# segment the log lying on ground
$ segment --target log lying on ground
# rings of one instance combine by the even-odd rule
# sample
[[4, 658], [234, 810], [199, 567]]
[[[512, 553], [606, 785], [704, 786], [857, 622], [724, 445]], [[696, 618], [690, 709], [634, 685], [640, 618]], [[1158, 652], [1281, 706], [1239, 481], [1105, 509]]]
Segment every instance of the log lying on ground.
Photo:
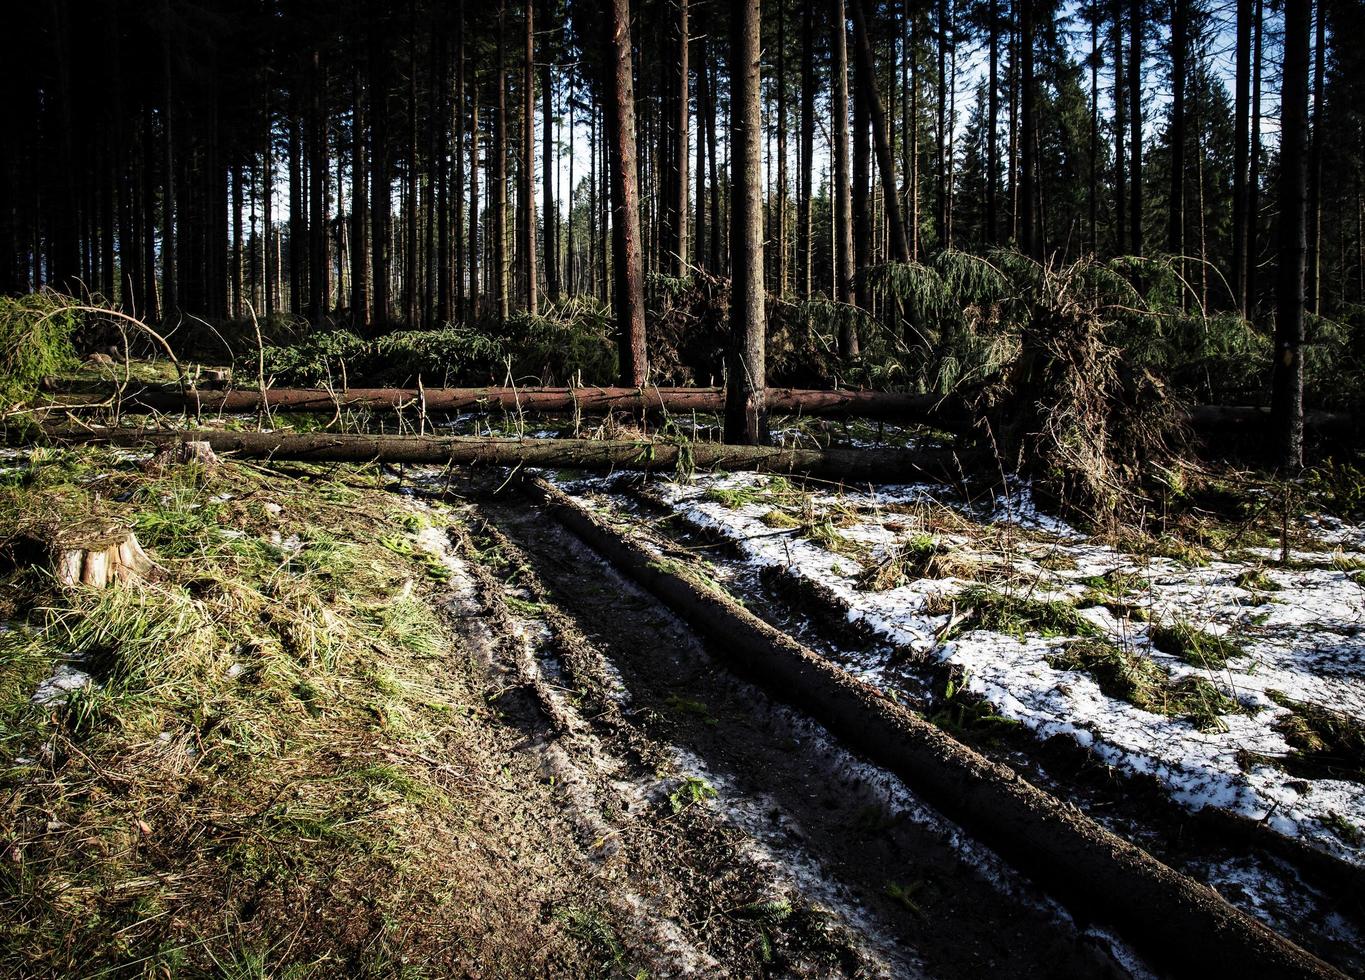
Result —
[[702, 442], [680, 443], [644, 440], [598, 440], [366, 435], [362, 434], [232, 432], [219, 430], [49, 429], [48, 436], [56, 443], [172, 447], [187, 443], [206, 443], [216, 454], [231, 453], [241, 457], [303, 461], [438, 464], [477, 464], [605, 471], [624, 470], [664, 472], [699, 470], [751, 471], [800, 474], [849, 482], [898, 482], [924, 479], [957, 481], [963, 470], [950, 450], [799, 449], [764, 446], [739, 446]]
[[[1244, 432], [1252, 434], [1270, 430], [1271, 418], [1270, 409], [1251, 406], [1231, 406], [1208, 405], [1191, 407], [1188, 417], [1191, 428], [1203, 433], [1224, 432]], [[1305, 415], [1305, 425], [1321, 434], [1341, 436], [1359, 435], [1359, 422], [1350, 412], [1308, 411]]]
[[1082, 925], [1096, 918], [1112, 927], [1154, 963], [1177, 975], [1341, 977], [1335, 969], [1226, 902], [1213, 890], [1181, 874], [1018, 776], [1014, 771], [967, 748], [925, 720], [758, 618], [725, 594], [651, 551], [634, 536], [627, 537], [544, 481], [531, 478], [524, 486], [563, 524], [713, 641], [718, 654], [729, 658], [740, 671], [815, 718], [839, 738], [905, 779], [912, 789], [1062, 900]]
[[[501, 387], [451, 388], [352, 388], [338, 393], [315, 389], [268, 389], [263, 398], [259, 390], [192, 390], [188, 393], [171, 386], [147, 386], [126, 390], [120, 403], [124, 409], [182, 413], [251, 413], [263, 410], [306, 413], [334, 413], [340, 408], [376, 410], [419, 409], [433, 414], [496, 409], [546, 415], [603, 414], [611, 411], [660, 414], [719, 413], [724, 409], [724, 388], [647, 387], [643, 388], [515, 388]], [[877, 391], [768, 388], [767, 405], [774, 414], [878, 420], [926, 424], [953, 431], [969, 429], [973, 420], [939, 396]], [[1255, 406], [1192, 406], [1187, 422], [1198, 431], [1256, 431], [1269, 425], [1269, 411]], [[73, 386], [40, 402], [38, 407], [88, 409], [93, 399], [111, 400], [113, 393], [105, 383]], [[1356, 429], [1356, 420], [1347, 412], [1308, 411], [1305, 424], [1321, 433], [1350, 436]]]
[[[610, 411], [685, 414], [693, 412], [718, 413], [724, 409], [723, 388], [646, 388], [509, 388], [505, 387], [412, 389], [408, 388], [353, 388], [338, 393], [312, 389], [268, 389], [263, 396], [256, 390], [211, 391], [193, 389], [188, 395], [175, 388], [149, 387], [127, 391], [122, 402], [123, 408], [170, 412], [257, 412], [263, 407], [282, 412], [335, 412], [339, 407], [357, 409], [423, 409], [430, 413], [499, 409], [537, 414], [602, 414]], [[927, 421], [938, 414], [938, 397], [889, 392], [768, 388], [769, 411], [780, 414], [915, 421]], [[76, 395], [55, 395], [45, 403], [55, 408], [76, 401]], [[90, 402], [89, 392], [79, 395], [80, 402]]]

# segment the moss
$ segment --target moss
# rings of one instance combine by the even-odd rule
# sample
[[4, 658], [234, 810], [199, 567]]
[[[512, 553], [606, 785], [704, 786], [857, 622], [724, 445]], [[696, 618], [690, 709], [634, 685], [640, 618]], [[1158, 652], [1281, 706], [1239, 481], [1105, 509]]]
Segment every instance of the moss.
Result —
[[776, 529], [793, 529], [801, 526], [800, 520], [785, 511], [778, 509], [774, 509], [765, 513], [760, 519], [765, 526]]
[[1105, 695], [1154, 713], [1185, 718], [1202, 731], [1217, 730], [1223, 726], [1219, 716], [1246, 711], [1240, 703], [1224, 694], [1207, 679], [1189, 676], [1173, 683], [1168, 669], [1137, 652], [1121, 648], [1101, 639], [1087, 638], [1069, 644], [1060, 651], [1047, 657], [1047, 662], [1055, 669], [1082, 672], [1092, 677]]
[[1279, 591], [1283, 588], [1261, 568], [1255, 568], [1242, 571], [1234, 578], [1234, 584], [1238, 587], [1248, 591], [1259, 592], [1266, 592]]
[[1176, 621], [1168, 625], [1151, 625], [1148, 630], [1148, 637], [1153, 646], [1161, 651], [1177, 657], [1194, 666], [1209, 669], [1221, 669], [1233, 658], [1245, 655], [1243, 649], [1233, 641], [1198, 628], [1184, 621]]
[[1292, 773], [1309, 778], [1329, 778], [1365, 782], [1365, 725], [1352, 717], [1310, 702], [1295, 700], [1278, 691], [1267, 691], [1268, 697], [1279, 706], [1288, 709], [1289, 713], [1276, 721], [1274, 728], [1282, 734], [1293, 750], [1283, 766]]
[[1042, 600], [1010, 594], [983, 586], [975, 585], [963, 591], [957, 598], [957, 607], [971, 610], [963, 627], [1004, 633], [1020, 637], [1031, 632], [1049, 636], [1097, 636], [1098, 628], [1079, 614], [1074, 604], [1060, 600]]

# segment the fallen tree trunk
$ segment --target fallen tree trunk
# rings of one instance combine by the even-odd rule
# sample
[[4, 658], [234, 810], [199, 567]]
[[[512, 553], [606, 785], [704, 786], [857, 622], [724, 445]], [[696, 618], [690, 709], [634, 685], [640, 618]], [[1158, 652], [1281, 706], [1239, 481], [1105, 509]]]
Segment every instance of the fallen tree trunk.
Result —
[[1223, 900], [1215, 891], [1179, 873], [1018, 776], [1013, 770], [979, 755], [868, 684], [858, 680], [740, 606], [731, 597], [619, 532], [541, 479], [531, 479], [525, 486], [558, 520], [714, 642], [716, 652], [785, 701], [802, 709], [855, 749], [904, 778], [915, 792], [994, 849], [1068, 905], [1080, 925], [1100, 918], [1152, 961], [1177, 975], [1228, 975], [1336, 978], [1338, 971]]
[[[723, 412], [724, 388], [651, 387], [535, 388], [482, 387], [470, 388], [352, 388], [338, 393], [317, 389], [268, 389], [264, 395], [255, 390], [188, 390], [165, 386], [148, 386], [125, 391], [120, 402], [122, 409], [199, 414], [271, 412], [333, 413], [341, 409], [394, 410], [402, 408], [435, 414], [496, 409], [545, 415], [624, 413], [680, 414]], [[954, 431], [970, 428], [973, 421], [941, 396], [875, 391], [768, 388], [766, 398], [770, 411], [776, 414], [923, 423]], [[1269, 410], [1251, 406], [1193, 406], [1185, 418], [1198, 431], [1255, 431], [1269, 424]], [[114, 394], [104, 382], [94, 385], [74, 384], [38, 403], [39, 408], [79, 410], [92, 408], [92, 397], [112, 403]], [[1350, 435], [1357, 427], [1351, 412], [1307, 412], [1305, 425], [1324, 433]]]
[[[641, 388], [509, 388], [505, 387], [416, 389], [404, 388], [353, 388], [339, 392], [310, 389], [268, 389], [263, 396], [256, 390], [213, 391], [196, 389], [187, 393], [164, 387], [148, 387], [126, 392], [121, 407], [165, 412], [216, 413], [256, 412], [264, 408], [284, 412], [335, 412], [339, 408], [391, 410], [405, 408], [433, 413], [497, 409], [535, 414], [601, 414], [611, 411], [685, 414], [693, 412], [716, 413], [724, 411], [724, 388], [663, 388], [648, 386]], [[891, 392], [770, 388], [767, 396], [770, 410], [779, 414], [926, 421], [938, 414], [936, 397]], [[55, 394], [42, 405], [57, 408], [88, 402], [93, 393], [113, 394], [105, 386], [93, 392]]]
[[[1228, 431], [1254, 433], [1268, 430], [1271, 418], [1270, 409], [1251, 406], [1231, 406], [1208, 405], [1191, 407], [1187, 417], [1192, 428], [1205, 433]], [[1305, 426], [1320, 433], [1341, 436], [1359, 435], [1358, 420], [1348, 412], [1310, 411], [1305, 413]]]
[[644, 440], [591, 440], [369, 435], [361, 434], [232, 432], [220, 430], [50, 429], [47, 435], [57, 443], [173, 447], [188, 443], [206, 443], [216, 454], [229, 453], [245, 457], [308, 461], [521, 466], [560, 469], [661, 471], [715, 470], [796, 473], [849, 482], [896, 482], [925, 479], [956, 480], [962, 471], [950, 450], [799, 449], [765, 446], [737, 446], [704, 442], [678, 443]]

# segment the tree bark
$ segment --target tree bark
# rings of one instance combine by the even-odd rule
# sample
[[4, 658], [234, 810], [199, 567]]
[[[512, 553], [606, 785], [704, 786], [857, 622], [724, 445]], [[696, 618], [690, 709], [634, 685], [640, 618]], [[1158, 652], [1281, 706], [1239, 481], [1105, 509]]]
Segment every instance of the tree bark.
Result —
[[525, 42], [522, 87], [522, 136], [520, 201], [522, 218], [521, 244], [525, 284], [526, 310], [533, 316], [539, 313], [536, 229], [534, 128], [534, 110], [535, 96], [533, 0], [524, 0]]
[[765, 303], [761, 173], [760, 54], [760, 0], [744, 0], [732, 6], [731, 41], [732, 104], [731, 115], [732, 174], [731, 230], [732, 270], [725, 437], [727, 443], [757, 446], [767, 439], [767, 411], [765, 405]]
[[[834, 172], [833, 185], [833, 205], [835, 272], [835, 300], [848, 306], [854, 302], [853, 275], [852, 180], [850, 172], [849, 145], [850, 138], [849, 123], [848, 74], [846, 41], [847, 25], [844, 0], [831, 0], [831, 22], [833, 141]], [[840, 334], [841, 354], [848, 359], [858, 354], [858, 338], [850, 318], [844, 316]]]
[[493, 151], [491, 206], [493, 212], [492, 225], [493, 270], [496, 311], [499, 322], [506, 322], [510, 315], [510, 303], [507, 261], [507, 116], [506, 93], [507, 82], [506, 63], [506, 0], [500, 0], [498, 9], [497, 38], [497, 59]]
[[1285, 0], [1284, 54], [1280, 108], [1281, 122], [1277, 304], [1272, 402], [1278, 462], [1285, 470], [1296, 470], [1303, 465], [1303, 365], [1300, 350], [1303, 340], [1305, 293], [1306, 236], [1305, 209], [1308, 136], [1309, 40], [1311, 25], [1311, 0]]
[[[1168, 237], [1168, 249], [1172, 256], [1183, 256], [1185, 251], [1184, 222], [1184, 183], [1186, 128], [1185, 94], [1187, 71], [1189, 0], [1173, 0], [1171, 37], [1172, 85], [1173, 93], [1170, 130], [1171, 163], [1170, 170]], [[1181, 260], [1178, 267], [1183, 272], [1184, 264]]]
[[1314, 69], [1311, 143], [1307, 177], [1307, 243], [1308, 251], [1305, 290], [1307, 311], [1316, 314], [1320, 312], [1321, 296], [1322, 234], [1322, 187], [1324, 136], [1324, 107], [1326, 60], [1326, 12], [1323, 0], [1318, 0], [1316, 7], [1316, 32], [1314, 48]]
[[1021, 223], [1021, 250], [1035, 260], [1041, 262], [1043, 258], [1041, 239], [1037, 233], [1036, 220], [1037, 211], [1036, 148], [1037, 144], [1036, 81], [1034, 75], [1034, 44], [1033, 29], [1035, 0], [1020, 0], [1021, 100], [1021, 117], [1022, 129], [1020, 205]]
[[607, 100], [607, 115], [611, 161], [613, 263], [615, 268], [614, 309], [617, 324], [620, 379], [624, 386], [643, 386], [647, 377], [643, 271], [639, 218], [639, 196], [636, 152], [634, 91], [629, 0], [611, 0], [607, 39], [607, 87], [614, 97]]
[[1129, 79], [1129, 110], [1130, 134], [1129, 139], [1130, 161], [1130, 216], [1131, 254], [1139, 256], [1143, 255], [1143, 189], [1142, 166], [1142, 41], [1143, 33], [1142, 0], [1129, 0], [1129, 28], [1130, 32], [1128, 65]]
[[815, 71], [813, 47], [815, 5], [809, 2], [802, 5], [801, 51], [800, 164], [797, 227], [798, 295], [808, 299], [812, 291], [812, 188], [814, 141]]
[[521, 439], [507, 438], [368, 435], [356, 434], [231, 432], [217, 429], [154, 432], [140, 429], [76, 430], [49, 430], [49, 438], [60, 444], [177, 447], [188, 441], [207, 442], [216, 454], [275, 460], [513, 466], [612, 471], [624, 470], [675, 473], [680, 469], [800, 473], [823, 478], [861, 482], [905, 482], [926, 478], [941, 479], [954, 472], [950, 450], [796, 449], [770, 446], [696, 442], [684, 444], [646, 440]]
[[876, 82], [875, 64], [865, 20], [864, 0], [854, 0], [853, 17], [859, 55], [863, 63], [864, 95], [867, 102], [885, 207], [885, 214], [893, 258], [900, 262], [908, 262], [910, 258], [908, 245], [897, 202], [898, 198], [894, 160], [889, 142], [886, 119]]
[[1230, 277], [1234, 306], [1245, 315], [1249, 309], [1246, 299], [1246, 249], [1249, 140], [1249, 117], [1253, 0], [1236, 0], [1235, 61], [1233, 207], [1232, 250], [1232, 268]]

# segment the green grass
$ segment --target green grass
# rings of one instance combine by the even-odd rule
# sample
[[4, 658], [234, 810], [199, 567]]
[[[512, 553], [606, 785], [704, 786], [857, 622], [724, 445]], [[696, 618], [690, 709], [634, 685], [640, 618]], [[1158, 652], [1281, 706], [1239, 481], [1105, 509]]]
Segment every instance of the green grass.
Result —
[[1209, 669], [1221, 669], [1233, 658], [1244, 655], [1243, 649], [1233, 641], [1194, 626], [1186, 621], [1176, 621], [1170, 624], [1153, 625], [1148, 628], [1148, 638], [1154, 647], [1163, 652], [1177, 657], [1194, 666]]
[[1225, 728], [1220, 716], [1247, 711], [1240, 703], [1224, 694], [1208, 680], [1200, 677], [1187, 677], [1173, 682], [1168, 669], [1136, 651], [1121, 648], [1102, 639], [1088, 638], [1070, 643], [1045, 659], [1055, 669], [1081, 672], [1091, 677], [1105, 695], [1154, 713], [1184, 718], [1204, 732]]
[[1275, 723], [1275, 727], [1285, 738], [1293, 751], [1283, 765], [1292, 773], [1310, 778], [1328, 778], [1365, 782], [1365, 725], [1350, 716], [1313, 703], [1296, 700], [1278, 691], [1268, 691], [1267, 695], [1279, 706], [1290, 711]]
[[1080, 616], [1074, 603], [1060, 600], [1041, 600], [1000, 591], [986, 586], [972, 585], [957, 596], [958, 608], [971, 610], [962, 627], [1003, 633], [1021, 638], [1027, 634], [1034, 633], [1047, 637], [1060, 636], [1090, 636], [1099, 634], [1098, 627]]

